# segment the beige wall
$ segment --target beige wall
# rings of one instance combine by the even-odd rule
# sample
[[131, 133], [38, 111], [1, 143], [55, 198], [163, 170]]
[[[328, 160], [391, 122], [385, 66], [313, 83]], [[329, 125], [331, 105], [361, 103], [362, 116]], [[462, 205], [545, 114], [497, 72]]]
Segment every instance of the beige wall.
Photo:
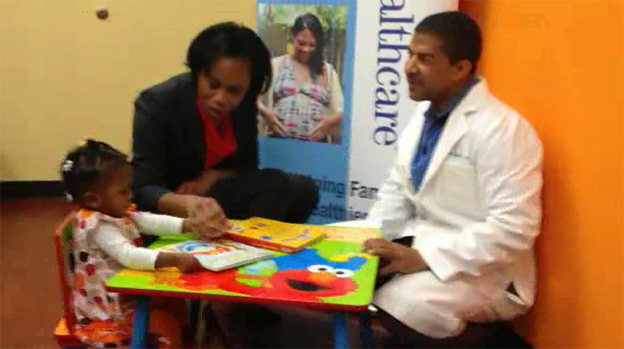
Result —
[[[193, 37], [205, 26], [219, 21], [234, 20], [253, 27], [255, 23], [255, 0], [161, 0], [157, 1], [135, 0], [76, 0], [70, 1], [0, 0], [0, 179], [4, 181], [13, 180], [53, 180], [58, 178], [58, 165], [65, 152], [87, 136], [106, 141], [126, 152], [130, 150], [133, 101], [139, 91], [168, 77], [183, 71], [186, 50]], [[95, 10], [98, 5], [108, 6], [110, 17], [103, 22], [95, 17]]]

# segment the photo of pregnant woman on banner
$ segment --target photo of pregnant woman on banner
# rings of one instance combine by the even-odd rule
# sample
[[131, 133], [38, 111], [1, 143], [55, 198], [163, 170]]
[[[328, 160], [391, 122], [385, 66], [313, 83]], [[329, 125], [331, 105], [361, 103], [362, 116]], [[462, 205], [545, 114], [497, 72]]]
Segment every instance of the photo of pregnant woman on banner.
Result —
[[343, 75], [346, 25], [346, 10], [340, 6], [316, 5], [264, 5], [259, 8], [260, 24], [260, 36], [271, 51], [272, 57], [273, 79], [269, 90], [258, 99], [259, 119], [259, 135], [268, 137], [293, 139], [334, 144], [342, 144], [343, 95], [342, 80]]

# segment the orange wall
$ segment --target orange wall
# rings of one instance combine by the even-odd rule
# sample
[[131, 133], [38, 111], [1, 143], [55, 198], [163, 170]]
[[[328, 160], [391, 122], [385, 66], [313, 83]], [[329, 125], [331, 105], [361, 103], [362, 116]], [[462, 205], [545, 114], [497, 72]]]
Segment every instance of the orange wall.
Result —
[[493, 92], [524, 115], [535, 127], [543, 141], [545, 152], [544, 220], [542, 233], [537, 244], [539, 277], [537, 305], [531, 313], [517, 322], [519, 331], [538, 348], [624, 348], [624, 222], [623, 218], [624, 184], [623, 165], [624, 151], [624, 2], [616, 0], [544, 0], [463, 0], [459, 8], [480, 22], [484, 36], [484, 53], [480, 68]]

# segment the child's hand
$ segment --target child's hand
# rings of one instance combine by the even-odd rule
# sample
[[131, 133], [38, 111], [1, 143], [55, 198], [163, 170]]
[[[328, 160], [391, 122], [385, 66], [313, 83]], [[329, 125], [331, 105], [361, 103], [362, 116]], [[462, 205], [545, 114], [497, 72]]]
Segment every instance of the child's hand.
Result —
[[202, 270], [204, 268], [199, 261], [192, 255], [188, 253], [177, 253], [176, 255], [177, 259], [174, 266], [178, 268], [182, 273], [190, 273]]
[[186, 253], [180, 253], [160, 252], [157, 257], [155, 264], [155, 268], [159, 269], [169, 267], [175, 267], [179, 269], [183, 273], [188, 273], [201, 270], [203, 269], [202, 265], [199, 262], [195, 257], [190, 254]]

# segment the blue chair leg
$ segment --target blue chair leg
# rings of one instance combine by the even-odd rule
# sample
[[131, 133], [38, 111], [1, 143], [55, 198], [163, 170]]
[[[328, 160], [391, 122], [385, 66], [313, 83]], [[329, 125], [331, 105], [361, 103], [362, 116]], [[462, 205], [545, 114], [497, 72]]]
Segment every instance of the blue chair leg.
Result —
[[375, 345], [375, 340], [371, 325], [370, 313], [367, 311], [360, 313], [360, 335], [361, 345], [363, 349], [368, 348], [373, 348]]
[[148, 297], [142, 296], [137, 298], [137, 307], [134, 319], [132, 333], [130, 348], [135, 349], [139, 349], [146, 348], [147, 326], [148, 326], [150, 298]]
[[335, 312], [333, 315], [333, 324], [335, 333], [334, 342], [334, 348], [339, 349], [348, 349], [349, 345], [346, 314], [343, 312]]

